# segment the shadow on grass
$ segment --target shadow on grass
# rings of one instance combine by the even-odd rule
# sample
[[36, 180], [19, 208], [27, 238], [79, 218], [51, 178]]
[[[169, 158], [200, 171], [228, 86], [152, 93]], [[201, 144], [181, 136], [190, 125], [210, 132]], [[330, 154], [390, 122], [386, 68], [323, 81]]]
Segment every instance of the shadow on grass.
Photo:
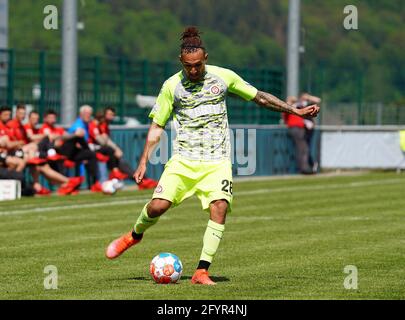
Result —
[[[230, 280], [230, 279], [226, 277], [216, 276], [210, 276], [211, 279], [215, 282], [229, 282]], [[125, 280], [141, 281], [145, 281], [153, 279], [150, 277], [132, 277], [130, 278], [126, 278]], [[192, 276], [185, 275], [181, 277], [181, 280], [191, 280]]]

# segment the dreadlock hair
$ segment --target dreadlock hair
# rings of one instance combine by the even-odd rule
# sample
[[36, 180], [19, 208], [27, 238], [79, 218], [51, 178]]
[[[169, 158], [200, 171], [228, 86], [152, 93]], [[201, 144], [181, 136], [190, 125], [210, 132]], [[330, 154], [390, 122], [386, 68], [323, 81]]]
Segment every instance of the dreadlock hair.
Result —
[[205, 48], [202, 41], [200, 36], [201, 32], [196, 28], [198, 27], [191, 26], [186, 28], [181, 37], [180, 40], [182, 40], [181, 46], [181, 53], [189, 53], [197, 51], [198, 49], [202, 49], [205, 53]]

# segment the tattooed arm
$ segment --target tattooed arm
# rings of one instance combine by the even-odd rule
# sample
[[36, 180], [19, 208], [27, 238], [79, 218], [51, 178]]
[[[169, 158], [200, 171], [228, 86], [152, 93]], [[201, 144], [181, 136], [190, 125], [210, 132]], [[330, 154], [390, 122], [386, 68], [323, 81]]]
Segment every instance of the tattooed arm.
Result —
[[299, 109], [291, 105], [290, 105], [274, 96], [266, 92], [258, 91], [257, 96], [252, 100], [257, 104], [264, 107], [274, 111], [280, 112], [284, 112], [296, 115], [303, 117], [314, 117], [318, 114], [319, 110], [319, 105], [312, 105], [305, 108]]

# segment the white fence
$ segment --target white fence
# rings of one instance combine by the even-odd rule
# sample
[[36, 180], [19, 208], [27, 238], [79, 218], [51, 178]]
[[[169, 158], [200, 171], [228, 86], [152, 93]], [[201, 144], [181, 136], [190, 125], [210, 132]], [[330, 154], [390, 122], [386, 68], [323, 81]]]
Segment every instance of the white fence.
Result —
[[367, 127], [348, 126], [346, 127], [333, 127], [323, 126], [321, 137], [321, 166], [325, 169], [350, 169], [357, 168], [380, 169], [405, 169], [405, 153], [401, 150], [399, 130], [405, 130], [405, 127], [387, 126]]

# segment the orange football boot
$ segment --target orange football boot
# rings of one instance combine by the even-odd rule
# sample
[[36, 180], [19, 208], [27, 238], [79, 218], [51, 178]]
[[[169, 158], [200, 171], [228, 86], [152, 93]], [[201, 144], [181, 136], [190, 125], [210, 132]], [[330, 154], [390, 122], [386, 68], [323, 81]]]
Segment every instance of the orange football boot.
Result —
[[107, 247], [105, 255], [109, 259], [114, 259], [121, 255], [123, 253], [128, 249], [134, 245], [140, 242], [142, 239], [134, 239], [132, 236], [132, 231], [130, 231], [119, 238], [110, 243], [111, 244]]
[[212, 285], [216, 285], [217, 284], [210, 279], [208, 271], [205, 269], [197, 269], [194, 274], [191, 280], [192, 284]]

